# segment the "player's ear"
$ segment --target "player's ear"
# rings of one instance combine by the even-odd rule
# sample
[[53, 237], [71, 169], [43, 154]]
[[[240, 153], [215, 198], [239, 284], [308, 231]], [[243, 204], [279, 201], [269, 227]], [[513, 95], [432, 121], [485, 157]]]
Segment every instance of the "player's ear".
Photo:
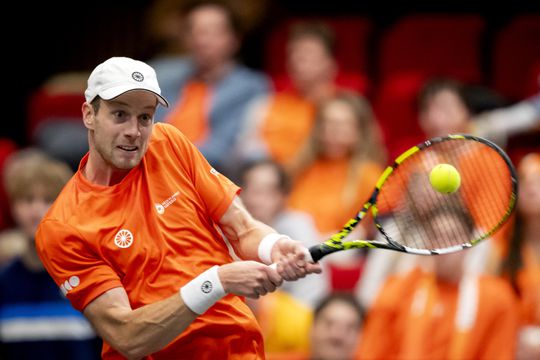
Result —
[[95, 118], [95, 113], [94, 109], [92, 105], [86, 102], [84, 102], [82, 106], [83, 123], [87, 129], [92, 129], [94, 128]]

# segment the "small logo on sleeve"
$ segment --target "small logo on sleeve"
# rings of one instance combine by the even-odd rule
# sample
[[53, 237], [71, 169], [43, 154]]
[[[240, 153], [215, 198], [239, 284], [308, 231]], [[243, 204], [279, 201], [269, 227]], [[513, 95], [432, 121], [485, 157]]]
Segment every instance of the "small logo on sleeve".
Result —
[[77, 276], [72, 276], [67, 280], [66, 280], [60, 285], [60, 289], [63, 295], [65, 296], [68, 292], [72, 290], [80, 284], [80, 278]]
[[219, 173], [215, 168], [211, 168], [210, 171], [211, 174], [215, 176], [218, 176], [219, 174]]
[[201, 289], [203, 293], [207, 294], [211, 292], [213, 288], [213, 286], [211, 282], [207, 280], [208, 281], [203, 282], [202, 286], [201, 284]]
[[114, 243], [120, 248], [127, 248], [131, 246], [133, 242], [134, 239], [132, 234], [129, 230], [123, 229], [121, 229], [116, 235], [114, 239]]

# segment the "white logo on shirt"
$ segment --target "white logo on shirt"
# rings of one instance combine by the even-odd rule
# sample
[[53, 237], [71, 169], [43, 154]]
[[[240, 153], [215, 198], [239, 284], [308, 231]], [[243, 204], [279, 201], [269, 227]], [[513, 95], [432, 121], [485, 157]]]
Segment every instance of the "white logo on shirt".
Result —
[[161, 203], [155, 203], [155, 207], [158, 214], [162, 215], [165, 211], [166, 208], [168, 207], [177, 200], [177, 195], [178, 197], [180, 193], [181, 192], [177, 191], [176, 192], [164, 201]]
[[115, 245], [116, 245], [121, 248], [127, 248], [131, 246], [133, 242], [133, 237], [132, 233], [128, 230], [124, 229], [121, 229], [116, 235], [114, 241]]
[[68, 292], [72, 290], [80, 284], [80, 278], [77, 276], [71, 276], [70, 278], [60, 285], [60, 289], [63, 295], [65, 296]]
[[212, 168], [210, 169], [210, 173], [216, 176], [220, 175], [219, 174], [219, 173], [216, 169]]

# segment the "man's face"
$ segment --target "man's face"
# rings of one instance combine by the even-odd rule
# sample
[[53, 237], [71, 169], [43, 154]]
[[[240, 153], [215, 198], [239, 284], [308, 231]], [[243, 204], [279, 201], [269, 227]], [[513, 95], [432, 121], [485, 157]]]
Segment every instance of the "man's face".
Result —
[[84, 111], [85, 123], [90, 132], [90, 142], [99, 155], [104, 164], [103, 165], [114, 170], [129, 170], [138, 165], [147, 150], [149, 140], [153, 127], [153, 118], [157, 105], [157, 99], [155, 95], [149, 92], [141, 90], [133, 90], [125, 93], [112, 100], [100, 100], [100, 110], [96, 113], [90, 105], [85, 105]]
[[350, 305], [342, 301], [334, 301], [323, 309], [314, 323], [311, 335], [311, 342], [312, 358], [317, 359], [337, 360], [340, 359], [351, 359], [358, 341], [361, 322], [357, 313]]
[[435, 94], [426, 103], [425, 107], [419, 114], [420, 125], [427, 137], [445, 136], [449, 134], [466, 132], [467, 127], [470, 120], [470, 114], [465, 105], [456, 93], [449, 90], [443, 90]]
[[301, 88], [313, 85], [320, 81], [327, 81], [332, 80], [335, 75], [336, 69], [336, 64], [331, 54], [329, 54], [323, 43], [315, 37], [309, 37], [304, 37], [292, 40], [288, 45], [287, 52], [288, 71], [295, 84]]
[[191, 13], [187, 19], [188, 27], [185, 40], [187, 47], [197, 63], [202, 67], [212, 67], [220, 64], [232, 58], [237, 50], [238, 46], [238, 41], [235, 34], [230, 25], [225, 11], [218, 6], [213, 6], [209, 5], [198, 8]]

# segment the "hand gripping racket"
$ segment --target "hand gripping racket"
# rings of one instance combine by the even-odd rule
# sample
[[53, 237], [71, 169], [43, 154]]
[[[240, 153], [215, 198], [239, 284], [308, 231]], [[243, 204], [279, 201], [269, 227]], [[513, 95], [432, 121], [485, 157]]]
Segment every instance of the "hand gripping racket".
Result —
[[[516, 206], [518, 182], [515, 169], [507, 155], [498, 146], [483, 138], [462, 134], [430, 139], [411, 148], [396, 158], [393, 164], [387, 167], [379, 178], [369, 199], [355, 216], [348, 221], [340, 231], [321, 244], [310, 247], [309, 252], [315, 263], [325, 256], [341, 250], [364, 248], [378, 248], [423, 255], [445, 254], [469, 248], [494, 234], [508, 219]], [[453, 165], [461, 177], [461, 184], [457, 191], [447, 194], [438, 192], [431, 184], [429, 178], [431, 169], [440, 163]], [[378, 240], [344, 240], [371, 210], [375, 226], [382, 236], [378, 236]]]

